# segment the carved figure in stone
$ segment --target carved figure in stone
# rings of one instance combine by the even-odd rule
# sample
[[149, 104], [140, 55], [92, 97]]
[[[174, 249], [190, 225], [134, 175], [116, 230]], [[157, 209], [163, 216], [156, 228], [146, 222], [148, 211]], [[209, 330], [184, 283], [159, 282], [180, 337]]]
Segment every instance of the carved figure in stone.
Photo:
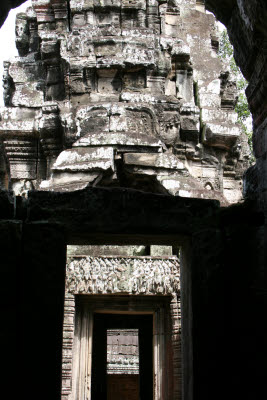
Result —
[[39, 190], [68, 191], [94, 186], [119, 186], [180, 196], [215, 198], [226, 204], [241, 199], [241, 175], [248, 165], [249, 156], [247, 144], [239, 127], [234, 109], [236, 102], [236, 87], [219, 58], [214, 16], [205, 13], [205, 6], [194, 0], [148, 0], [132, 1], [124, 0], [52, 1], [32, 0], [32, 7], [17, 16], [16, 29], [16, 43], [20, 57], [5, 66], [4, 81], [6, 107], [1, 111], [0, 138], [4, 148], [10, 187], [15, 187], [18, 182], [26, 180]]
[[[170, 294], [179, 292], [180, 272], [179, 260], [175, 256], [171, 259], [154, 259], [149, 257], [135, 258], [91, 257], [72, 258], [67, 265], [66, 289], [69, 293], [98, 294], [119, 293], [124, 292], [130, 294]], [[131, 272], [127, 271], [123, 266], [132, 264]], [[105, 274], [102, 273], [102, 268], [105, 268]], [[117, 272], [113, 273], [115, 268]], [[103, 266], [99, 269], [99, 265]]]

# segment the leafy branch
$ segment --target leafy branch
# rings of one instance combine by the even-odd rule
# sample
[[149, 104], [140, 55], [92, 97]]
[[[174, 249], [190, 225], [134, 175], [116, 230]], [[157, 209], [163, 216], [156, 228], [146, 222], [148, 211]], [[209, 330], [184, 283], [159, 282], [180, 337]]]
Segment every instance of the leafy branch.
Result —
[[242, 131], [246, 134], [248, 138], [248, 142], [251, 152], [251, 160], [250, 158], [251, 165], [255, 160], [253, 155], [252, 142], [251, 115], [246, 97], [245, 90], [248, 84], [246, 80], [243, 76], [239, 68], [236, 64], [233, 54], [233, 48], [230, 42], [226, 28], [221, 32], [220, 38], [219, 57], [223, 60], [227, 62], [230, 68], [231, 74], [235, 77], [238, 93], [238, 100], [235, 109], [237, 113], [238, 117], [238, 121], [241, 127]]

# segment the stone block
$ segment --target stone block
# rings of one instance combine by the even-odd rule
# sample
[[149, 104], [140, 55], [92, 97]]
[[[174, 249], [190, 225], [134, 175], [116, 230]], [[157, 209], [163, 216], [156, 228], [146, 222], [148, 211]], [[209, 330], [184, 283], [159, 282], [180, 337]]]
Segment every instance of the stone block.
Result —
[[141, 89], [145, 88], [146, 82], [146, 74], [144, 70], [142, 69], [136, 72], [134, 71], [125, 72], [123, 76], [123, 88], [127, 90], [128, 89], [137, 89], [141, 90]]
[[134, 245], [124, 246], [107, 245], [95, 246], [90, 245], [88, 246], [82, 245], [78, 246], [70, 245], [67, 248], [67, 257], [78, 256], [86, 256], [86, 255], [95, 257], [100, 256], [127, 256], [125, 257], [134, 256], [141, 256], [146, 255], [146, 246], [132, 246]]
[[113, 8], [117, 7], [121, 7], [121, 0], [92, 0], [94, 5], [94, 7], [100, 7], [104, 9], [107, 7], [107, 8], [111, 7]]
[[116, 28], [120, 28], [120, 15], [119, 11], [116, 10], [108, 11], [104, 9], [98, 9], [95, 13], [96, 24], [100, 27], [109, 25], [114, 27]]
[[171, 256], [173, 255], [172, 250], [172, 246], [167, 246], [151, 245], [150, 248], [150, 255], [153, 256], [157, 257], [158, 256]]
[[128, 122], [126, 117], [125, 119], [125, 115], [114, 115], [110, 116], [110, 131], [113, 132], [127, 132], [128, 130]]
[[179, 70], [177, 71], [176, 72], [176, 79], [177, 95], [178, 97], [182, 97], [187, 103], [193, 103], [194, 96], [193, 93], [193, 79], [192, 72], [187, 70]]
[[15, 92], [12, 98], [12, 104], [13, 106], [22, 107], [41, 107], [44, 101], [44, 94], [42, 90], [38, 90], [38, 83], [34, 83], [30, 82], [32, 83], [19, 83], [15, 85]]
[[72, 23], [73, 27], [80, 27], [85, 25], [86, 23], [86, 17], [84, 12], [80, 12], [82, 13], [75, 13], [72, 18]]
[[236, 203], [242, 200], [242, 182], [234, 179], [230, 179], [224, 178], [223, 181], [223, 192], [224, 196], [230, 204], [231, 203]]
[[165, 86], [165, 95], [170, 96], [176, 96], [176, 82], [169, 80], [167, 80]]
[[112, 147], [80, 148], [76, 147], [75, 149], [66, 150], [61, 152], [56, 161], [53, 165], [52, 170], [55, 171], [68, 171], [75, 172], [90, 171], [95, 170], [99, 171], [103, 170], [104, 171], [109, 169], [114, 170], [114, 151]]
[[166, 24], [162, 25], [162, 29], [165, 35], [169, 37], [177, 37], [179, 33], [179, 30], [177, 26], [173, 25], [172, 25], [165, 23]]
[[18, 163], [18, 160], [12, 160], [12, 158], [9, 162], [10, 168], [10, 175], [11, 179], [18, 180], [22, 180], [26, 179], [29, 180], [33, 180], [37, 178], [36, 173], [37, 161], [35, 160], [20, 160]]
[[87, 86], [84, 82], [83, 75], [83, 71], [79, 72], [81, 73], [72, 74], [70, 77], [69, 82], [69, 89], [71, 94], [83, 94], [87, 92]]
[[49, 84], [55, 84], [61, 81], [62, 81], [62, 71], [60, 66], [56, 65], [52, 65], [47, 68], [46, 83]]
[[36, 121], [40, 116], [39, 112], [29, 108], [25, 107], [8, 107], [10, 108], [5, 108], [1, 114], [0, 125], [0, 133], [5, 134], [23, 136], [34, 136], [36, 132]]
[[208, 145], [220, 148], [224, 148], [228, 149], [230, 148], [236, 143], [237, 139], [240, 135], [240, 130], [238, 126], [233, 126], [229, 127], [229, 125], [227, 125], [207, 123], [205, 128], [204, 135], [204, 143], [208, 144]]
[[151, 90], [150, 91], [152, 94], [155, 93], [163, 94], [164, 93], [165, 85], [165, 78], [163, 77], [161, 77], [147, 76], [147, 88]]
[[220, 108], [221, 104], [221, 98], [217, 94], [211, 93], [203, 93], [199, 94], [199, 99], [201, 108], [207, 108], [205, 107], [216, 108]]
[[171, 154], [159, 154], [139, 153], [126, 153], [124, 156], [124, 163], [127, 165], [137, 165], [147, 167], [151, 167], [163, 169], [171, 169], [180, 170], [184, 169], [184, 164], [179, 161], [177, 157]]
[[199, 116], [189, 115], [182, 115], [181, 118], [181, 129], [180, 136], [183, 141], [190, 141], [197, 142], [199, 141], [200, 129], [200, 123]]
[[109, 131], [109, 119], [108, 114], [106, 109], [99, 107], [99, 109], [92, 109], [87, 111], [87, 108], [80, 108], [77, 113], [77, 120], [78, 136], [83, 136], [91, 132], [95, 133], [99, 132], [100, 133]]
[[87, 10], [89, 9], [93, 9], [94, 5], [94, 0], [70, 0], [70, 7], [73, 12], [75, 12], [82, 11], [83, 9]]
[[133, 147], [136, 149], [142, 149], [150, 148], [151, 151], [155, 152], [162, 151], [163, 143], [157, 137], [146, 135], [137, 135], [131, 132], [118, 132], [114, 133], [112, 132], [96, 133], [90, 132], [92, 133], [87, 134], [73, 144], [73, 147], [88, 146], [114, 146], [119, 149], [122, 148], [126, 150]]
[[97, 57], [104, 56], [115, 56], [120, 53], [121, 53], [122, 49], [122, 44], [119, 42], [104, 41], [102, 42], [95, 42], [94, 47], [95, 54]]
[[15, 62], [10, 64], [9, 70], [9, 74], [11, 77], [14, 83], [21, 83], [35, 81], [40, 81], [45, 79], [45, 71], [44, 67], [40, 62], [28, 63]]
[[[171, 175], [173, 176], [157, 176], [157, 179], [160, 183], [167, 191], [169, 193], [174, 196], [178, 194], [181, 187], [181, 177], [178, 176], [178, 177], [173, 174]], [[191, 196], [186, 196], [189, 197]]]
[[121, 0], [121, 5], [122, 9], [128, 8], [131, 9], [141, 9], [146, 10], [146, 1], [144, 0]]
[[100, 93], [120, 93], [121, 91], [122, 83], [120, 78], [118, 77], [111, 78], [109, 77], [100, 77], [99, 76], [97, 85], [99, 94]]
[[47, 36], [48, 36], [44, 37], [41, 43], [41, 47], [42, 57], [43, 60], [47, 60], [58, 55], [59, 51], [59, 43], [58, 39], [56, 35]]
[[61, 172], [55, 171], [52, 177], [48, 180], [43, 180], [40, 185], [40, 190], [45, 191], [65, 192], [69, 192], [86, 189], [90, 184], [94, 183], [97, 179], [99, 180], [102, 176], [101, 172], [92, 172], [88, 171], [84, 172]]

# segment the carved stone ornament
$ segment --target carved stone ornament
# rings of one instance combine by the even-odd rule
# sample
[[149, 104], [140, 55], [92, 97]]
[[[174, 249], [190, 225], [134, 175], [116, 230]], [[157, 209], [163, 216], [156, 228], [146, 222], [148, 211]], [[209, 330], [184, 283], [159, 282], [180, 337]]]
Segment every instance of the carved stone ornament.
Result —
[[145, 295], [154, 294], [170, 295], [179, 293], [180, 287], [180, 269], [179, 262], [177, 257], [171, 257], [167, 259], [146, 257], [131, 257], [127, 258], [119, 257], [88, 257], [76, 257], [71, 259], [67, 264], [66, 281], [66, 292], [73, 294], [112, 294], [121, 293]]
[[[218, 199], [223, 205], [239, 201], [242, 196], [242, 172], [248, 167], [249, 151], [234, 110], [236, 99], [236, 86], [219, 57], [214, 15], [206, 14], [204, 3], [199, 1], [145, 0], [136, 1], [120, 0], [70, 0], [32, 0], [32, 7], [17, 16], [16, 29], [16, 43], [20, 56], [5, 64], [4, 83], [5, 108], [0, 111], [0, 139], [3, 143], [10, 190], [14, 189], [21, 180], [31, 180], [34, 189], [56, 191], [70, 191], [82, 189], [88, 186], [112, 186], [133, 188], [149, 192], [166, 193], [176, 196]], [[240, 147], [239, 153], [233, 150]]]

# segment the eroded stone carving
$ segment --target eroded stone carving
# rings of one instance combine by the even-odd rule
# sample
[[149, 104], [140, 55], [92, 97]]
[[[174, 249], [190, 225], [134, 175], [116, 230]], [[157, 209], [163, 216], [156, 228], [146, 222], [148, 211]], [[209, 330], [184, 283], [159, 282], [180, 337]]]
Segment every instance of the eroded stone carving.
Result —
[[[26, 137], [25, 157], [15, 156], [16, 146], [6, 153], [11, 188], [21, 179], [30, 179], [35, 188], [62, 191], [80, 189], [89, 185], [130, 187], [182, 196], [210, 198], [216, 198], [224, 202], [235, 202], [241, 198], [241, 175], [248, 165], [248, 147], [237, 124], [237, 118], [233, 109], [236, 101], [235, 85], [217, 56], [218, 44], [213, 16], [205, 13], [203, 1], [114, 0], [88, 1], [72, 0], [68, 4], [65, 0], [51, 1], [32, 0], [33, 7], [23, 14], [18, 14], [16, 26], [16, 42], [20, 56], [14, 61], [6, 65], [4, 82], [6, 109], [1, 111], [0, 136], [4, 143], [9, 140], [24, 141]], [[104, 159], [96, 161], [96, 155], [101, 153], [103, 147]], [[28, 173], [33, 166], [36, 173]], [[37, 148], [35, 153], [27, 149]], [[110, 167], [105, 166], [108, 158]], [[30, 121], [34, 127], [29, 129]]]
[[107, 332], [107, 374], [139, 374], [139, 351], [138, 334], [138, 330], [124, 329], [119, 330], [109, 329]]
[[167, 259], [146, 257], [135, 258], [109, 257], [88, 257], [79, 257], [71, 259], [67, 265], [66, 282], [66, 288], [68, 293], [77, 294], [114, 294], [118, 293], [139, 294], [157, 294], [168, 295], [178, 293], [180, 289], [180, 271], [178, 257], [171, 257]]

